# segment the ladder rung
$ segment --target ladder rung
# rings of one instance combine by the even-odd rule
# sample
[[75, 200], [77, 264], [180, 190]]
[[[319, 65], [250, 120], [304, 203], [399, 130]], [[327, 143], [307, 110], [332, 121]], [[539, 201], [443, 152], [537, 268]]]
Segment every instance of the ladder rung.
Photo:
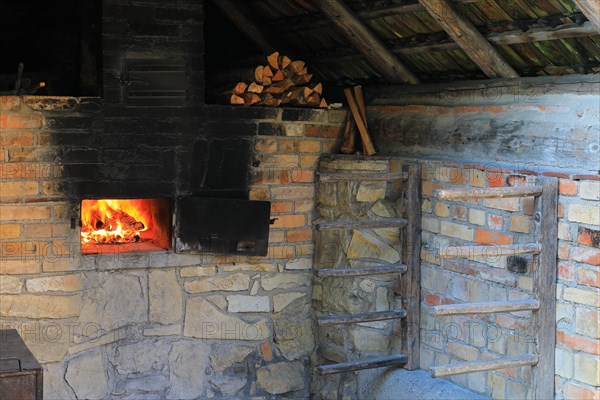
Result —
[[401, 318], [406, 318], [406, 310], [388, 310], [386, 311], [372, 312], [356, 314], [346, 314], [326, 316], [317, 318], [317, 322], [320, 326], [335, 324], [346, 324], [367, 322], [376, 321], [380, 321]]
[[317, 370], [320, 375], [327, 375], [340, 373], [359, 370], [376, 368], [394, 366], [401, 366], [406, 364], [409, 358], [404, 354], [376, 357], [360, 360], [341, 363], [322, 366], [317, 367]]
[[318, 277], [349, 277], [358, 276], [377, 275], [393, 273], [405, 273], [408, 268], [406, 264], [398, 263], [393, 263], [395, 264], [380, 265], [351, 268], [332, 268], [316, 270], [315, 272]]
[[450, 200], [470, 198], [502, 198], [515, 197], [538, 196], [542, 193], [543, 190], [541, 186], [523, 186], [521, 187], [505, 187], [481, 189], [439, 189], [435, 191], [435, 198], [442, 200]]
[[541, 252], [542, 246], [536, 243], [527, 243], [523, 244], [499, 245], [484, 245], [462, 246], [449, 246], [439, 250], [439, 258], [459, 258], [482, 257], [493, 257], [526, 254], [538, 254]]
[[405, 227], [407, 224], [407, 220], [403, 218], [385, 218], [387, 219], [375, 220], [338, 220], [319, 222], [315, 222], [317, 229], [322, 230], [347, 229], [371, 229], [395, 227]]
[[497, 359], [461, 362], [448, 365], [429, 368], [430, 375], [434, 378], [470, 373], [515, 367], [535, 365], [538, 363], [538, 356], [533, 354], [526, 354], [522, 355], [502, 357]]
[[435, 316], [460, 315], [469, 314], [478, 314], [522, 311], [533, 310], [537, 310], [541, 307], [539, 301], [532, 299], [525, 300], [520, 300], [491, 302], [469, 303], [443, 305], [432, 307], [432, 315]]
[[322, 182], [349, 181], [384, 181], [403, 180], [408, 178], [408, 174], [400, 172], [398, 173], [388, 173], [380, 172], [376, 173], [370, 172], [365, 172], [361, 173], [357, 172], [319, 172], [319, 180]]

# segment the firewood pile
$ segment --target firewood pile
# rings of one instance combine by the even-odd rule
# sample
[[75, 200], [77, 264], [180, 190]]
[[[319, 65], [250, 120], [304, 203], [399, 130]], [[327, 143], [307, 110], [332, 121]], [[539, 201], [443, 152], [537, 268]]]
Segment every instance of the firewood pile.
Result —
[[288, 57], [275, 52], [267, 56], [267, 64], [237, 72], [237, 76], [241, 78], [234, 86], [223, 93], [228, 104], [250, 106], [255, 105], [275, 107], [282, 105], [318, 108], [327, 108], [328, 104], [322, 96], [323, 88], [322, 83], [310, 83], [313, 75], [309, 73], [304, 61], [299, 60], [293, 61]]

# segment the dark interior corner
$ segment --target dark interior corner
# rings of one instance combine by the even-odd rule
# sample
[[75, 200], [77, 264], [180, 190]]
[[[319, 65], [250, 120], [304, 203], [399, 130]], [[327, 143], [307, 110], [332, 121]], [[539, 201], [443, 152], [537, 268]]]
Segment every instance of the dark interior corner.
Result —
[[[67, 96], [101, 96], [101, 17], [102, 7], [101, 0], [89, 0], [85, 1], [67, 0], [49, 2], [5, 0], [0, 3], [0, 13], [3, 17], [0, 26], [0, 55], [0, 94], [44, 95]], [[19, 87], [16, 87], [21, 62], [23, 66]]]

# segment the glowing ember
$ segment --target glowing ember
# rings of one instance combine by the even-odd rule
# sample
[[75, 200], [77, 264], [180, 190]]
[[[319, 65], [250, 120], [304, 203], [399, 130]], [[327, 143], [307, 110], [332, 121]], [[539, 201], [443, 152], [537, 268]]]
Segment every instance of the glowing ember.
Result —
[[145, 212], [141, 202], [137, 200], [84, 200], [82, 203], [81, 233], [82, 243], [116, 244], [131, 243], [140, 241], [140, 233], [149, 229], [147, 219], [144, 214]]

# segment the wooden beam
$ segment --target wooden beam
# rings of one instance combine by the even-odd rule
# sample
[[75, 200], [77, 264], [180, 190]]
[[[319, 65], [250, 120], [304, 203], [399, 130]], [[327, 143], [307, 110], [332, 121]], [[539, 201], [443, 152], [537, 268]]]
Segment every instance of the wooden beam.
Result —
[[403, 354], [397, 354], [399, 355], [394, 355], [370, 358], [366, 359], [322, 366], [317, 367], [317, 370], [320, 375], [328, 375], [352, 371], [377, 368], [393, 366], [401, 366], [407, 364], [407, 356]]
[[472, 23], [457, 12], [449, 0], [418, 0], [436, 21], [461, 48], [482, 70], [488, 77], [493, 78], [503, 77], [506, 78], [519, 78], [518, 74], [499, 54], [494, 48], [475, 27]]
[[457, 363], [444, 366], [433, 367], [429, 369], [430, 375], [434, 378], [444, 377], [461, 374], [472, 373], [508, 368], [534, 365], [538, 363], [538, 356], [533, 354], [526, 354], [522, 355], [502, 357], [497, 359], [470, 361]]
[[574, 0], [577, 5], [590, 22], [595, 28], [598, 33], [600, 33], [600, 0]]
[[388, 310], [384, 311], [380, 311], [355, 314], [343, 314], [323, 316], [317, 318], [317, 324], [320, 326], [338, 324], [347, 324], [371, 322], [405, 318], [407, 314], [405, 310]]
[[318, 277], [352, 277], [359, 276], [380, 275], [394, 273], [406, 273], [408, 268], [406, 264], [400, 263], [393, 263], [393, 264], [369, 266], [365, 267], [343, 268], [331, 268], [316, 270], [315, 272]]
[[435, 190], [434, 194], [437, 199], [444, 200], [452, 200], [470, 198], [509, 198], [514, 197], [537, 196], [542, 193], [542, 188], [538, 186], [522, 186], [518, 187], [506, 187], [477, 189], [443, 189]]
[[439, 258], [463, 258], [511, 256], [525, 254], [538, 254], [541, 252], [542, 246], [536, 243], [525, 243], [521, 244], [499, 245], [449, 246], [439, 250]]
[[285, 45], [279, 40], [277, 35], [271, 33], [266, 30], [264, 24], [258, 22], [258, 19], [244, 1], [230, 0], [212, 0], [213, 4], [220, 8], [224, 15], [230, 19], [232, 23], [248, 36], [263, 52], [269, 54], [275, 51], [285, 52], [289, 57], [290, 53], [287, 50]]
[[491, 302], [469, 303], [451, 304], [432, 307], [432, 315], [435, 316], [462, 315], [477, 314], [501, 313], [534, 310], [538, 310], [540, 307], [540, 302], [533, 299], [529, 299], [525, 300], [518, 300]]
[[532, 325], [537, 333], [537, 346], [539, 353], [544, 355], [532, 370], [532, 389], [535, 399], [545, 399], [554, 397], [554, 388], [555, 354], [553, 350], [555, 346], [557, 271], [558, 237], [558, 178], [542, 178], [543, 193], [537, 200], [537, 211], [542, 215], [536, 223], [536, 233], [539, 242], [542, 246], [542, 250], [538, 258], [533, 278], [533, 295], [542, 305], [539, 311], [532, 316]]
[[317, 222], [315, 224], [318, 230], [333, 230], [356, 229], [377, 229], [382, 228], [405, 227], [407, 224], [407, 220], [402, 218], [384, 218], [386, 219], [374, 220], [336, 220]]
[[346, 37], [365, 57], [369, 64], [386, 79], [389, 83], [399, 83], [403, 82], [415, 84], [419, 84], [419, 80], [383, 43], [354, 13], [342, 0], [312, 0], [313, 5], [326, 15], [339, 29]]
[[383, 172], [371, 173], [348, 171], [350, 172], [318, 172], [318, 177], [321, 182], [355, 181], [386, 181], [403, 180], [407, 178], [409, 174], [400, 172], [389, 173]]

